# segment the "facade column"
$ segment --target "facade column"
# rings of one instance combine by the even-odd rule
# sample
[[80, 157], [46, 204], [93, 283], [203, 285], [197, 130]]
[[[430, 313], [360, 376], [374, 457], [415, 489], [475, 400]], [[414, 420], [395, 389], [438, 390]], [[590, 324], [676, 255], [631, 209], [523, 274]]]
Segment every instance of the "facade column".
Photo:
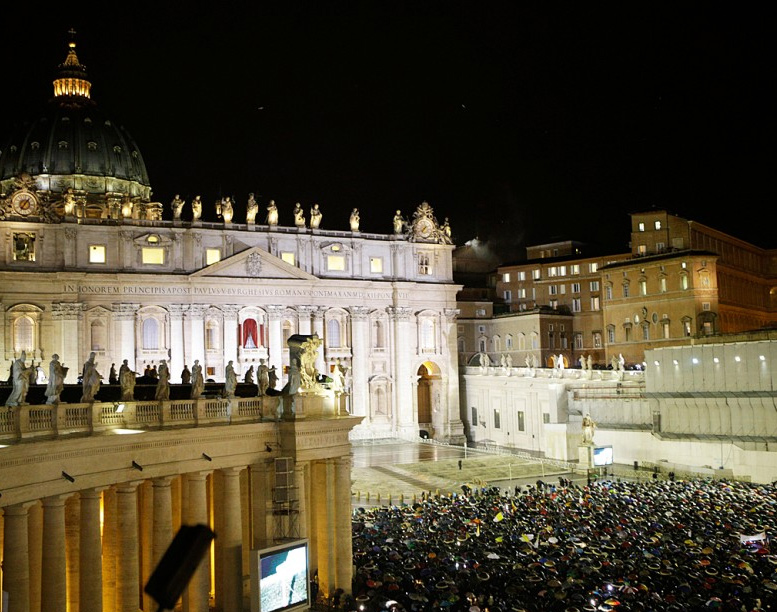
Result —
[[351, 460], [349, 456], [343, 456], [334, 460], [334, 493], [335, 513], [333, 518], [335, 543], [336, 547], [335, 587], [342, 589], [350, 595], [352, 587], [353, 567], [351, 513]]
[[316, 559], [320, 590], [325, 598], [331, 596], [335, 588], [335, 536], [334, 461], [329, 459], [315, 461], [312, 465], [313, 469], [312, 480], [313, 489], [312, 494], [311, 507], [315, 508], [316, 546]]
[[80, 491], [80, 505], [79, 582], [79, 609], [85, 612], [101, 612], [103, 608], [101, 533], [100, 528], [100, 506], [101, 494], [99, 488]]
[[364, 425], [368, 425], [370, 421], [368, 379], [369, 372], [368, 345], [370, 335], [369, 324], [369, 311], [367, 307], [358, 306], [349, 308], [351, 323], [351, 348], [352, 352], [351, 367], [351, 413], [357, 416], [366, 416]]
[[223, 487], [219, 506], [222, 516], [221, 551], [221, 568], [216, 567], [221, 577], [221, 584], [224, 591], [222, 599], [224, 612], [242, 610], [243, 600], [242, 577], [242, 530], [240, 484], [240, 473], [242, 468], [236, 468], [221, 469]]
[[270, 511], [272, 502], [272, 481], [271, 477], [274, 465], [274, 460], [265, 460], [250, 465], [251, 511], [252, 539], [251, 545], [253, 549], [259, 549], [267, 547], [272, 539], [272, 526], [270, 522], [272, 515]]
[[65, 499], [70, 495], [60, 495], [43, 498], [43, 542], [41, 588], [41, 612], [60, 612], [67, 608], [67, 578], [65, 532]]
[[404, 307], [390, 307], [388, 308], [394, 340], [394, 353], [393, 357], [395, 377], [394, 392], [394, 404], [391, 411], [395, 416], [396, 429], [401, 436], [411, 439], [416, 438], [418, 434], [416, 420], [414, 416], [410, 364], [410, 352], [415, 343], [411, 342], [410, 327], [412, 312], [410, 308]]
[[116, 600], [118, 545], [117, 491], [115, 487], [110, 487], [103, 492], [103, 529], [102, 546], [103, 568], [103, 609], [107, 612], [114, 612], [116, 608]]
[[307, 538], [309, 533], [307, 503], [307, 489], [306, 468], [310, 464], [307, 461], [295, 462], [295, 484], [297, 492], [298, 504], [298, 514], [299, 538]]
[[242, 306], [232, 304], [228, 305], [221, 305], [220, 307], [223, 313], [223, 366], [224, 370], [231, 359], [233, 362], [233, 366], [237, 369], [238, 359], [238, 343], [237, 339], [238, 333], [238, 314], [241, 307]]
[[137, 612], [140, 605], [140, 594], [139, 585], [140, 579], [138, 533], [137, 497], [137, 489], [141, 481], [118, 484], [116, 488], [117, 506], [117, 538], [118, 542], [116, 584], [116, 612]]
[[[207, 488], [207, 476], [210, 472], [198, 472], [185, 474], [188, 503], [184, 523], [192, 526], [201, 524], [208, 526]], [[210, 555], [206, 554], [189, 582], [184, 608], [185, 612], [208, 612], [209, 608], [210, 580]]]
[[281, 380], [283, 369], [283, 342], [282, 319], [284, 307], [279, 305], [270, 305], [266, 307], [268, 315], [269, 331], [269, 352], [268, 367], [276, 366], [279, 381]]
[[302, 305], [295, 307], [298, 314], [298, 333], [302, 335], [310, 335], [312, 327], [311, 324], [311, 317], [318, 309], [317, 307], [308, 305]]
[[67, 612], [80, 612], [80, 594], [79, 587], [81, 538], [80, 531], [81, 524], [80, 519], [80, 495], [74, 495], [65, 501], [65, 537], [67, 580]]
[[3, 590], [9, 594], [9, 608], [15, 612], [30, 612], [30, 589], [28, 527], [28, 511], [34, 502], [28, 502], [4, 507], [3, 572]]
[[[185, 361], [191, 368], [195, 360], [199, 360], [203, 368], [205, 367], [205, 358], [204, 325], [203, 318], [208, 306], [199, 304], [191, 304], [185, 314]], [[203, 372], [204, 377], [207, 378], [206, 372]]]
[[328, 376], [329, 372], [325, 366], [324, 357], [325, 336], [324, 319], [327, 308], [325, 307], [318, 307], [313, 312], [313, 331], [322, 341], [318, 348], [318, 354], [315, 365], [316, 369], [320, 372]]
[[61, 302], [52, 304], [52, 317], [55, 322], [55, 327], [59, 328], [60, 347], [55, 351], [59, 354], [61, 363], [66, 364], [69, 370], [65, 380], [66, 383], [75, 383], [81, 371], [82, 362], [79, 343], [80, 335], [80, 325], [84, 304], [80, 302]]
[[[152, 551], [153, 547], [154, 511], [155, 500], [153, 496], [153, 489], [151, 480], [144, 480], [137, 489], [139, 510], [138, 523], [139, 534], [140, 584], [145, 585], [149, 578], [153, 569]], [[154, 602], [153, 598], [143, 590], [142, 595], [143, 611], [151, 609]]]
[[183, 322], [184, 316], [190, 306], [183, 304], [172, 304], [167, 307], [170, 318], [170, 344], [171, 354], [169, 363], [171, 378], [171, 382], [181, 383], [181, 379], [180, 374], [183, 369], [185, 355]]
[[113, 353], [115, 362], [120, 363], [127, 358], [129, 367], [134, 371], [136, 368], [136, 355], [135, 314], [140, 306], [139, 304], [125, 303], [114, 303], [113, 308], [114, 336], [114, 348]]
[[457, 443], [463, 443], [466, 439], [464, 432], [464, 427], [459, 408], [459, 381], [457, 335], [457, 316], [461, 312], [457, 309], [444, 309], [442, 323], [443, 328], [442, 345], [443, 363], [440, 364], [444, 378], [443, 382], [444, 386], [443, 391], [444, 403], [442, 410], [445, 416], [443, 435], [446, 441]]

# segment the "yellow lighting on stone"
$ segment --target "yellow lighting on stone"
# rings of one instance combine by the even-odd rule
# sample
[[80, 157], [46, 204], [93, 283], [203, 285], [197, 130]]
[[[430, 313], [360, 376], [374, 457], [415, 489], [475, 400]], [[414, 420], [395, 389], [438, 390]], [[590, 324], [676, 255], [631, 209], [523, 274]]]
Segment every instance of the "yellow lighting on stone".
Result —
[[126, 435], [139, 434], [144, 433], [144, 430], [139, 430], [120, 428], [116, 428], [118, 429], [113, 429], [112, 432], [113, 433], [121, 435]]

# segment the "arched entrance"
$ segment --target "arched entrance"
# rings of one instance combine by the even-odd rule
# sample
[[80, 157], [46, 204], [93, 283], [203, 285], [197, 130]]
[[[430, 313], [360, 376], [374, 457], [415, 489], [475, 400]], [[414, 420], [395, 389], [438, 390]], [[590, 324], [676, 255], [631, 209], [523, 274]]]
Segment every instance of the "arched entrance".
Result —
[[441, 379], [439, 367], [432, 362], [426, 361], [420, 365], [417, 371], [418, 378], [417, 387], [417, 416], [419, 429], [419, 433], [423, 438], [425, 431], [426, 437], [434, 438], [434, 413], [440, 410], [439, 401], [439, 387]]

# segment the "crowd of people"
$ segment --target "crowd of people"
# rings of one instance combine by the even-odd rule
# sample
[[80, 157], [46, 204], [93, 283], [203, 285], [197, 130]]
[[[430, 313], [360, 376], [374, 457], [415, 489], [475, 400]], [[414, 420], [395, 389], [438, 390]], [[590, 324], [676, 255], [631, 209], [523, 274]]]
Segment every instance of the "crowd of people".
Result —
[[624, 610], [720, 610], [744, 611], [777, 609], [777, 554], [771, 551], [769, 541], [777, 527], [777, 486], [711, 480], [634, 482], [598, 481], [582, 487], [563, 479], [558, 483], [506, 492], [494, 487], [477, 490], [464, 486], [461, 494], [429, 495], [410, 505], [356, 509], [353, 514], [354, 574], [352, 606], [354, 610], [400, 612], [443, 611], [486, 612]]

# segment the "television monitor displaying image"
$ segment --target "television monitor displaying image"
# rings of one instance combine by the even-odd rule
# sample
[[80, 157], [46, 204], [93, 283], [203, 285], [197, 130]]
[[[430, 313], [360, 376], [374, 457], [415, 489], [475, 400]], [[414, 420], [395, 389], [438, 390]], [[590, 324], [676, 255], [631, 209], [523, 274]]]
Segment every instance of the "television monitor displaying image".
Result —
[[251, 579], [252, 583], [252, 612], [285, 612], [309, 607], [308, 540], [298, 540], [293, 542], [265, 549], [252, 551]]
[[594, 466], [602, 466], [611, 465], [613, 462], [613, 451], [612, 446], [605, 446], [601, 447], [595, 447], [593, 450], [593, 462]]

